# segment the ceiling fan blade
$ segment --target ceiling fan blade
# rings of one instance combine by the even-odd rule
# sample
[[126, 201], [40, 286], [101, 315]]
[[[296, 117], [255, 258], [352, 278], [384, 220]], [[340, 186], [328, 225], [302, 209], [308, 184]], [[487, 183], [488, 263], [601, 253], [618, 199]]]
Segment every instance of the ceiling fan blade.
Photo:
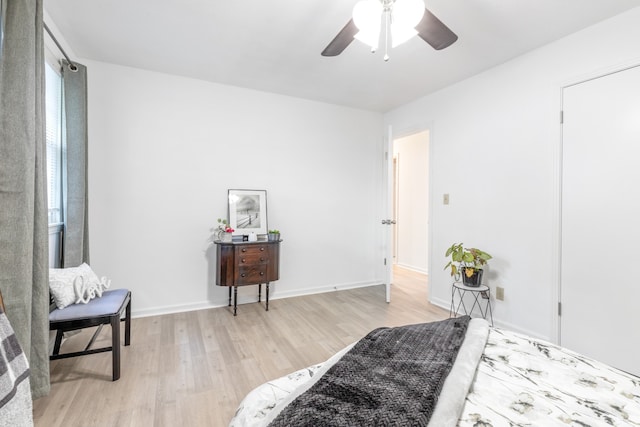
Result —
[[446, 48], [455, 42], [459, 37], [454, 33], [434, 15], [426, 8], [422, 19], [415, 28], [418, 32], [419, 37], [431, 45], [434, 49], [439, 50]]
[[355, 35], [359, 31], [352, 18], [321, 53], [322, 56], [336, 56], [343, 52], [346, 47], [353, 41]]

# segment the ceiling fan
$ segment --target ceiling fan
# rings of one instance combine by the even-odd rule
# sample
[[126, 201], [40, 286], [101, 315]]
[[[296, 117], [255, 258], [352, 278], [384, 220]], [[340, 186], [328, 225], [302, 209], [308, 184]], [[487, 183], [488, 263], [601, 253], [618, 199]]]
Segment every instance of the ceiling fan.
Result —
[[416, 34], [435, 49], [440, 50], [449, 46], [457, 40], [458, 36], [454, 33], [432, 13], [424, 5], [423, 0], [362, 0], [354, 6], [353, 16], [321, 53], [322, 56], [338, 56], [356, 37], [370, 46], [375, 53], [381, 34], [384, 39], [385, 49], [385, 61], [388, 60], [388, 46], [390, 38], [394, 47]]

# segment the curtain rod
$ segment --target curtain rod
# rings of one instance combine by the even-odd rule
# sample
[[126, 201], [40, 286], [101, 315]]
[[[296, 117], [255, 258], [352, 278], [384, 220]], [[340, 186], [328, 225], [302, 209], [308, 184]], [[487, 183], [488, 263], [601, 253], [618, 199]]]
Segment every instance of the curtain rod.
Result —
[[78, 71], [78, 67], [74, 64], [73, 63], [62, 47], [52, 33], [45, 22], [43, 21], [44, 28], [56, 45], [67, 61], [69, 65], [68, 64], [69, 69], [73, 72], [77, 72]]

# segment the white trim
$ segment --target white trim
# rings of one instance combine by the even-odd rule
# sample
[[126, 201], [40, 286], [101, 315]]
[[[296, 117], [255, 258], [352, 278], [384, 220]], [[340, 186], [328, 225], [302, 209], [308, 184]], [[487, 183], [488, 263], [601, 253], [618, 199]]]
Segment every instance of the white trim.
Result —
[[[498, 328], [512, 331], [516, 332], [541, 340], [547, 341], [551, 341], [550, 337], [541, 335], [539, 333], [529, 330], [521, 328], [518, 326], [507, 322], [503, 322], [499, 320], [494, 317], [493, 319], [494, 323], [494, 327]], [[430, 303], [443, 309], [449, 311], [451, 306], [451, 301], [449, 300], [445, 301], [441, 299], [437, 298], [430, 299]]]
[[[396, 218], [391, 218], [394, 212], [393, 205], [393, 187], [394, 183], [393, 170], [393, 146], [394, 142], [393, 133], [393, 128], [390, 124], [387, 129], [383, 151], [385, 152], [383, 167], [384, 175], [383, 191], [384, 199], [383, 204], [384, 208], [383, 219], [391, 219], [396, 220]], [[393, 282], [394, 238], [393, 228], [383, 226], [383, 243], [385, 264], [384, 271], [385, 295], [385, 302], [391, 303], [391, 286]]]
[[553, 185], [553, 194], [552, 209], [554, 217], [552, 221], [552, 238], [553, 244], [550, 252], [551, 260], [551, 269], [552, 283], [550, 287], [552, 306], [552, 315], [550, 333], [550, 340], [558, 345], [560, 341], [560, 320], [557, 312], [557, 308], [561, 298], [560, 291], [561, 269], [561, 258], [562, 252], [561, 248], [562, 200], [562, 140], [563, 126], [561, 122], [561, 113], [563, 110], [563, 88], [560, 88], [560, 94], [558, 114], [558, 126], [559, 132], [558, 145], [557, 149], [553, 151], [553, 175], [552, 179]]
[[[408, 125], [399, 130], [393, 130], [392, 125], [388, 125], [389, 133], [389, 138], [393, 141], [412, 135], [424, 132], [428, 132], [428, 186], [429, 190], [428, 199], [428, 216], [427, 231], [428, 235], [427, 250], [427, 267], [426, 271], [421, 270], [413, 267], [405, 266], [401, 264], [396, 265], [426, 274], [432, 270], [433, 258], [433, 212], [434, 206], [433, 175], [434, 144], [435, 138], [435, 126], [433, 120], [426, 120]], [[389, 295], [387, 302], [390, 302], [390, 288]], [[431, 287], [432, 283], [430, 281], [427, 287]], [[393, 149], [393, 143], [389, 146]], [[394, 154], [390, 153], [391, 157]]]
[[[132, 317], [137, 318], [178, 313], [224, 307], [228, 307], [228, 299], [226, 298], [222, 301], [218, 300], [214, 301], [204, 301], [196, 303], [185, 304], [179, 305], [163, 306], [140, 310], [132, 310]], [[270, 295], [270, 302], [275, 300], [293, 297], [332, 292], [374, 286], [381, 286], [382, 284], [378, 282], [354, 282], [352, 283], [347, 283], [323, 286], [299, 291], [293, 291], [273, 293], [275, 290], [272, 288]], [[257, 303], [255, 296], [251, 297], [238, 295], [238, 305], [253, 303]], [[265, 305], [265, 288], [263, 285], [263, 295], [261, 304]], [[270, 285], [277, 286], [277, 281]], [[252, 285], [251, 288], [257, 290], [254, 286], [258, 285]]]
[[[58, 56], [56, 55], [47, 41], [45, 39], [45, 47], [44, 51], [45, 57], [45, 62], [49, 64], [54, 71], [59, 75], [61, 75], [61, 69], [60, 60], [62, 59], [62, 55]], [[49, 42], [52, 43], [54, 42]]]
[[401, 263], [396, 263], [395, 265], [398, 267], [408, 270], [427, 275], [428, 273], [427, 269], [416, 267], [408, 265]]
[[554, 221], [554, 227], [552, 231], [552, 239], [554, 243], [551, 251], [552, 261], [552, 282], [550, 291], [552, 296], [552, 314], [550, 336], [549, 340], [562, 346], [561, 323], [558, 307], [562, 300], [561, 276], [562, 272], [562, 190], [563, 160], [562, 156], [563, 146], [563, 126], [560, 122], [560, 112], [564, 110], [563, 98], [564, 90], [569, 87], [637, 67], [640, 67], [640, 56], [631, 60], [605, 67], [559, 82], [559, 103], [558, 118], [559, 134], [558, 138], [559, 144], [554, 153], [554, 174], [553, 178], [554, 186], [553, 203]]

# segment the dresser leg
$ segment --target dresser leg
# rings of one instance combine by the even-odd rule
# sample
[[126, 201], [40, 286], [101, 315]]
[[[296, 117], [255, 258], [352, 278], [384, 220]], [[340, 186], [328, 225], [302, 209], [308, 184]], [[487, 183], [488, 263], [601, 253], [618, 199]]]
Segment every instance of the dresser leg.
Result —
[[231, 306], [232, 304], [232, 288], [233, 287], [229, 286], [229, 293], [228, 306]]
[[269, 309], [269, 282], [267, 282], [266, 285], [266, 311], [270, 310]]
[[259, 289], [258, 296], [258, 302], [261, 302], [261, 298], [262, 284], [258, 284], [259, 288], [258, 291]]
[[237, 314], [237, 293], [238, 287], [236, 286], [234, 286], [234, 316], [238, 315]]

